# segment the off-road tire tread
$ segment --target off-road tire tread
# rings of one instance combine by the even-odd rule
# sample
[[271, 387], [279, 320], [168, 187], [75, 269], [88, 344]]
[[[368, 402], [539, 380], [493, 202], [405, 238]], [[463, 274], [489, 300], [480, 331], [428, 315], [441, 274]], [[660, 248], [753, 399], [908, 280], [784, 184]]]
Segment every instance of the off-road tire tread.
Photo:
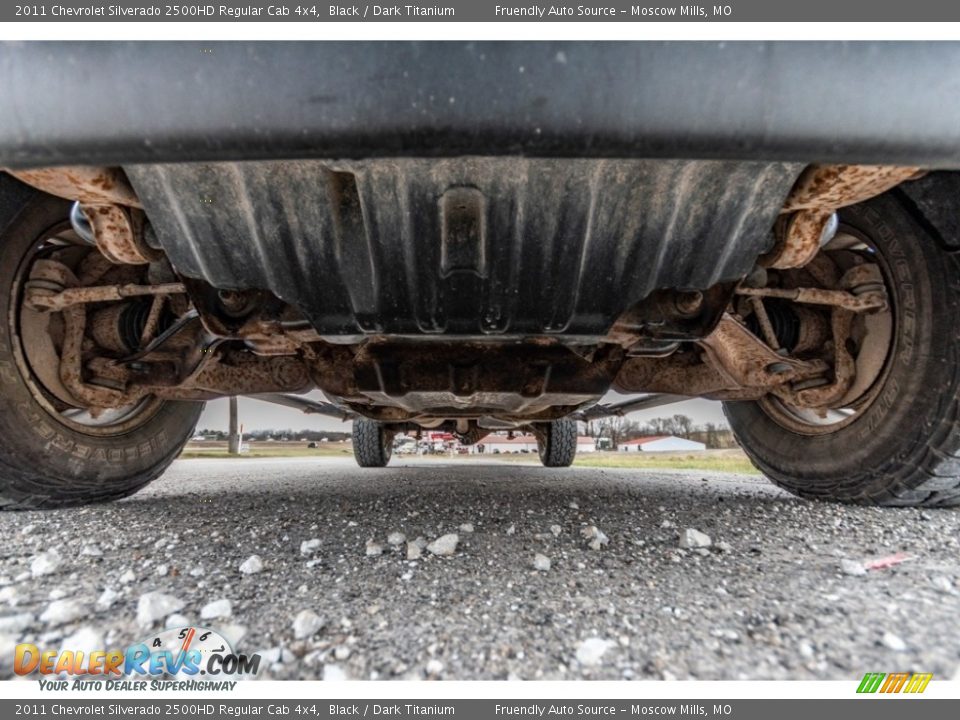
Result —
[[385, 428], [381, 423], [367, 418], [357, 418], [353, 423], [352, 442], [356, 461], [361, 468], [378, 468], [385, 467], [388, 463], [392, 453], [385, 449]]
[[577, 447], [578, 433], [576, 420], [565, 418], [542, 425], [543, 430], [538, 437], [538, 450], [542, 464], [546, 467], [567, 467], [571, 465], [575, 458]]

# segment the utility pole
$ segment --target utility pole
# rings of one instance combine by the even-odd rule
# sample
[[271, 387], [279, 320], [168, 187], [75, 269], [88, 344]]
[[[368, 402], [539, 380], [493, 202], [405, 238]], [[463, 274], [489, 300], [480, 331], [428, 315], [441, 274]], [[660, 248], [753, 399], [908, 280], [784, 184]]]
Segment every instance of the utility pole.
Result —
[[228, 453], [236, 455], [240, 453], [240, 440], [238, 426], [238, 401], [236, 396], [229, 397], [229, 424]]

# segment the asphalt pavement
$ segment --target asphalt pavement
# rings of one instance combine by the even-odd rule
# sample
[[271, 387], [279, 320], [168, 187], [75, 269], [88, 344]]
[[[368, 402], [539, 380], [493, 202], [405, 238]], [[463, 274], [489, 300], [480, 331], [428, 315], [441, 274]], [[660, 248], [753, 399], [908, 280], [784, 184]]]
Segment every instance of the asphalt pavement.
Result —
[[494, 462], [396, 459], [386, 470], [360, 470], [350, 461], [330, 458], [246, 459], [178, 461], [146, 490], [121, 502], [71, 510], [0, 513], [0, 675], [10, 677], [14, 644], [28, 641], [51, 647], [122, 647], [167, 624], [196, 623], [221, 630], [241, 653], [261, 652], [267, 678], [444, 679], [857, 679], [868, 672], [917, 671], [952, 678], [960, 666], [960, 511], [849, 507], [796, 500], [759, 477], [689, 471], [554, 469]]

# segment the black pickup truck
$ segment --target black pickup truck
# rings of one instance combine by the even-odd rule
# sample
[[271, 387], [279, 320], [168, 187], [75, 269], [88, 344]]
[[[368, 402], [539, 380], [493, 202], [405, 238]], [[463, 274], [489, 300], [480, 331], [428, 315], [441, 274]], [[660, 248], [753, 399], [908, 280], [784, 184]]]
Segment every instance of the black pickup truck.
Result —
[[[940, 506], [960, 504], [960, 174], [960, 45], [944, 43], [57, 43], [0, 44], [0, 457], [0, 504], [7, 508], [56, 507], [124, 497], [159, 475], [187, 442], [206, 399], [245, 394], [353, 421], [355, 456], [362, 467], [386, 466], [396, 434], [441, 429], [471, 444], [499, 430], [534, 432], [546, 467], [570, 465], [575, 454], [577, 422], [697, 396], [720, 400], [741, 446], [771, 481], [803, 497], [885, 505]], [[601, 400], [611, 388], [635, 397], [611, 406]]]

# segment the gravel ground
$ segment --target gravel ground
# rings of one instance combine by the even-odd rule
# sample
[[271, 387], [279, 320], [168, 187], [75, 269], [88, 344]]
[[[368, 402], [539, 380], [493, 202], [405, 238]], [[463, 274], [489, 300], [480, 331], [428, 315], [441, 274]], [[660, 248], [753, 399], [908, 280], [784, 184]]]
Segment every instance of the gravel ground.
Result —
[[[383, 471], [363, 471], [341, 459], [179, 460], [158, 482], [123, 502], [69, 511], [4, 513], [0, 524], [0, 674], [9, 678], [13, 643], [27, 641], [58, 647], [120, 647], [181, 616], [200, 622], [202, 607], [225, 617], [201, 621], [224, 632], [241, 652], [262, 652], [271, 678], [620, 679], [858, 679], [867, 671], [923, 671], [950, 678], [960, 666], [960, 511], [858, 509], [796, 500], [755, 477], [689, 472], [572, 469], [560, 471], [501, 463], [399, 463]], [[901, 552], [905, 561], [868, 571], [868, 564]], [[177, 603], [147, 603], [139, 598], [150, 591], [170, 595]], [[156, 610], [153, 625], [138, 619], [138, 603]]]

